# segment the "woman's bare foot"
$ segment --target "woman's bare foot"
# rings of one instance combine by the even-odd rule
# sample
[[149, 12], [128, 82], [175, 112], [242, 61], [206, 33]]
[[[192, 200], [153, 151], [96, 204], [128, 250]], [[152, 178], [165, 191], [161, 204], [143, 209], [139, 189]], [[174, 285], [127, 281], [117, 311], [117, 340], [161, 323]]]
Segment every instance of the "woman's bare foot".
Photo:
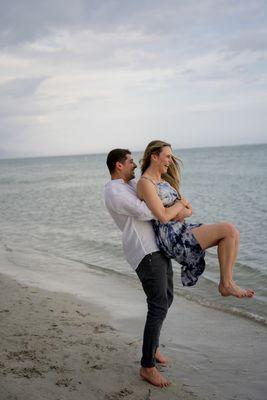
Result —
[[149, 368], [140, 367], [140, 375], [143, 379], [156, 386], [161, 387], [166, 387], [170, 385], [172, 383], [169, 381], [165, 378], [163, 376], [155, 367]]
[[161, 364], [166, 365], [167, 365], [169, 361], [168, 358], [161, 354], [160, 349], [159, 351], [159, 347], [158, 347], [155, 354], [156, 361]]
[[222, 283], [219, 284], [219, 291], [223, 297], [231, 296], [231, 295], [238, 298], [249, 297], [253, 297], [255, 293], [254, 290], [250, 289], [243, 289], [238, 286], [234, 281], [231, 281], [230, 283], [226, 285]]

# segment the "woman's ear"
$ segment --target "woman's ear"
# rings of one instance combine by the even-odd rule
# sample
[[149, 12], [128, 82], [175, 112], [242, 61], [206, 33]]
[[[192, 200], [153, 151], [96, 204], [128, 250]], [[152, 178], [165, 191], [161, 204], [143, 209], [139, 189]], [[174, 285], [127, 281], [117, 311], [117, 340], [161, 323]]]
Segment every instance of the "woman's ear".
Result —
[[156, 161], [158, 156], [154, 153], [152, 153], [151, 156], [151, 160]]

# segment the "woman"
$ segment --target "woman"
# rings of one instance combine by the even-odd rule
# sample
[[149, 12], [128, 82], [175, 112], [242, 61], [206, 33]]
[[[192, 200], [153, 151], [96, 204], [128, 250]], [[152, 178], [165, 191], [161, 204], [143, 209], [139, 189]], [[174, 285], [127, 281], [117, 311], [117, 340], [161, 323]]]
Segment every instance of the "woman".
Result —
[[[205, 250], [210, 247], [217, 246], [220, 269], [220, 280], [218, 288], [222, 296], [253, 297], [254, 293], [253, 289], [241, 289], [233, 280], [233, 268], [237, 257], [239, 242], [239, 233], [233, 224], [227, 222], [212, 224], [188, 224], [184, 219], [192, 215], [192, 208], [190, 204], [180, 193], [179, 187], [180, 183], [180, 171], [179, 160], [172, 155], [171, 145], [162, 141], [156, 140], [149, 143], [145, 151], [141, 164], [142, 175], [137, 186], [137, 193], [140, 199], [144, 200], [156, 218], [153, 222], [153, 226], [159, 248], [169, 257], [174, 259], [182, 265], [181, 278], [183, 286], [190, 286], [195, 285], [200, 275], [205, 271]], [[175, 216], [165, 209], [178, 201], [180, 205], [180, 212]]]

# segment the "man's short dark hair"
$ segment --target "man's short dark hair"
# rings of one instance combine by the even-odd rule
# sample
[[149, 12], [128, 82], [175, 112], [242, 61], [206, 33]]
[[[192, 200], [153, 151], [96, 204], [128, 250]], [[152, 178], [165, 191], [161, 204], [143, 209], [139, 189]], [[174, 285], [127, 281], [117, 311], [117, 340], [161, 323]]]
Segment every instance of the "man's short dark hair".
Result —
[[106, 163], [110, 173], [112, 173], [115, 171], [116, 163], [117, 162], [123, 163], [125, 162], [127, 158], [127, 154], [131, 154], [131, 152], [127, 149], [122, 149], [118, 148], [110, 151], [107, 157]]

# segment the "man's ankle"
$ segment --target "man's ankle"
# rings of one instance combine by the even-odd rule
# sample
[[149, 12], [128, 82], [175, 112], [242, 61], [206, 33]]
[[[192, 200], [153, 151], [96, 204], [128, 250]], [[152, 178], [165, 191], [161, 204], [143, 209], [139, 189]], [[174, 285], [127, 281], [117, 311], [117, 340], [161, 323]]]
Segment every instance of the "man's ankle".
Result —
[[141, 366], [141, 369], [143, 369], [149, 372], [150, 371], [151, 371], [156, 368], [155, 366], [149, 367], [147, 367]]

